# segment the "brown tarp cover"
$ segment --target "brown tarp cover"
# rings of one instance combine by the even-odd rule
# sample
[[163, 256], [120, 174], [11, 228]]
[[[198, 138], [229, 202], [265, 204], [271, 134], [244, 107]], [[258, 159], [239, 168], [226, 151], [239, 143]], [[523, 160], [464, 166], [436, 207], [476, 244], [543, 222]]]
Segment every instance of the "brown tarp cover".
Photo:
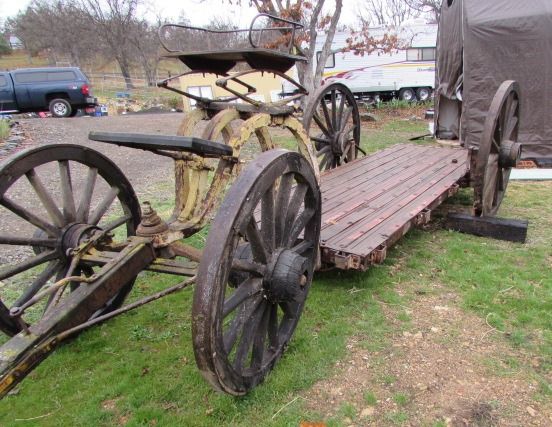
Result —
[[[519, 141], [523, 143], [522, 159], [552, 159], [552, 0], [443, 0], [437, 43], [436, 104], [436, 132], [450, 135], [450, 131], [468, 146], [478, 146], [485, 118], [493, 96], [502, 81], [512, 79], [520, 83], [521, 115]], [[440, 106], [450, 108], [451, 104], [461, 108], [460, 129], [446, 121], [439, 110]], [[455, 101], [455, 92], [463, 78], [462, 102]]]

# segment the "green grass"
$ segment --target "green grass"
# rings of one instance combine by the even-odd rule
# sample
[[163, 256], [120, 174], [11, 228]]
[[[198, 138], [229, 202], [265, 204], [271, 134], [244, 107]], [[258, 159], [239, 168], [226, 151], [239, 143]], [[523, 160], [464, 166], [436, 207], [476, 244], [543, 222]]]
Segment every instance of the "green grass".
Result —
[[2, 141], [9, 137], [10, 133], [10, 129], [9, 122], [8, 120], [0, 119], [0, 141]]
[[377, 404], [377, 398], [375, 394], [371, 392], [367, 391], [365, 393], [364, 391], [363, 397], [364, 401], [367, 405], [374, 406]]
[[393, 396], [393, 400], [397, 405], [401, 406], [405, 406], [409, 403], [410, 399], [410, 398], [407, 393], [398, 392], [400, 393], [395, 393]]
[[[501, 213], [505, 217], [530, 219], [529, 242], [524, 245], [479, 238], [438, 229], [430, 232], [414, 230], [401, 241], [400, 248], [390, 251], [385, 263], [364, 273], [335, 271], [317, 274], [297, 331], [285, 355], [263, 384], [244, 397], [236, 398], [214, 392], [201, 377], [195, 365], [191, 341], [191, 289], [152, 303], [84, 333], [56, 351], [23, 381], [16, 394], [0, 401], [0, 426], [24, 425], [19, 419], [37, 418], [27, 424], [46, 426], [95, 425], [100, 426], [125, 425], [242, 426], [296, 426], [301, 421], [322, 419], [309, 409], [301, 395], [317, 381], [333, 375], [335, 362], [347, 356], [346, 342], [353, 335], [360, 337], [359, 344], [373, 352], [391, 348], [392, 327], [386, 320], [379, 303], [409, 305], [409, 292], [441, 292], [433, 286], [438, 283], [448, 292], [459, 294], [462, 308], [476, 313], [500, 332], [495, 339], [506, 339], [511, 346], [543, 360], [539, 367], [526, 366], [513, 356], [498, 360], [481, 361], [491, 370], [500, 365], [499, 376], [521, 368], [539, 387], [534, 399], [550, 399], [552, 391], [545, 374], [552, 368], [552, 283], [550, 272], [552, 262], [552, 183], [511, 183]], [[425, 123], [401, 122], [363, 136], [363, 143], [377, 142], [383, 145], [404, 141], [405, 135], [425, 130]], [[131, 299], [135, 299], [175, 283], [178, 278], [150, 273], [139, 274]], [[408, 395], [397, 391], [392, 397], [400, 409], [383, 415], [388, 425], [404, 425], [417, 410]], [[398, 379], [385, 373], [384, 360], [374, 355], [370, 362], [378, 381], [391, 390]], [[328, 421], [328, 425], [343, 425], [343, 418], [354, 419], [358, 410], [350, 403], [341, 407], [338, 416]], [[165, 215], [171, 210], [166, 199], [154, 202], [154, 207]], [[469, 202], [469, 195], [463, 191], [452, 202], [462, 205]], [[365, 404], [375, 405], [378, 399], [372, 392], [364, 392]], [[192, 238], [194, 244], [200, 247], [206, 235], [205, 230]], [[396, 292], [400, 283], [414, 283], [406, 294]], [[398, 308], [399, 320], [407, 325], [411, 319]]]
[[[361, 135], [361, 146], [366, 152], [371, 153], [395, 144], [407, 142], [409, 138], [422, 135], [428, 133], [427, 123], [424, 121], [415, 121], [400, 119], [400, 120], [387, 122], [376, 128], [363, 128]], [[422, 140], [414, 142], [418, 144], [427, 144], [429, 141]]]

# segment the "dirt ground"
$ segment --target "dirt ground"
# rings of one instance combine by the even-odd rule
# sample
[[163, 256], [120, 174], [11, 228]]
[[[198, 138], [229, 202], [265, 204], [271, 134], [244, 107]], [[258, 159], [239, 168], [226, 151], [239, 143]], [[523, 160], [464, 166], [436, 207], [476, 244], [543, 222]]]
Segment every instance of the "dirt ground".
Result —
[[[25, 140], [18, 149], [9, 153], [10, 156], [15, 152], [24, 148], [51, 143], [69, 143], [88, 146], [97, 150], [106, 155], [118, 165], [129, 179], [138, 194], [146, 190], [148, 184], [162, 181], [168, 179], [172, 179], [172, 160], [146, 151], [136, 150], [88, 140], [88, 132], [93, 131], [148, 133], [174, 135], [184, 114], [178, 113], [145, 115], [141, 114], [101, 117], [81, 117], [62, 119], [22, 119], [18, 121], [26, 135]], [[4, 158], [0, 157], [0, 162], [4, 160]]]
[[[334, 376], [318, 383], [303, 396], [308, 408], [322, 414], [325, 420], [332, 418], [348, 407], [356, 416], [344, 420], [347, 426], [373, 426], [388, 425], [465, 427], [470, 426], [552, 426], [552, 402], [533, 399], [539, 386], [524, 370], [523, 366], [537, 367], [542, 361], [515, 350], [486, 321], [459, 308], [459, 297], [443, 288], [434, 295], [419, 295], [405, 308], [412, 321], [410, 331], [397, 332], [382, 352], [365, 350], [364, 337], [354, 337], [347, 345], [349, 356], [336, 364]], [[393, 307], [383, 304], [385, 315], [394, 330], [400, 331], [401, 327]], [[512, 369], [504, 364], [511, 357], [522, 361], [522, 366]]]

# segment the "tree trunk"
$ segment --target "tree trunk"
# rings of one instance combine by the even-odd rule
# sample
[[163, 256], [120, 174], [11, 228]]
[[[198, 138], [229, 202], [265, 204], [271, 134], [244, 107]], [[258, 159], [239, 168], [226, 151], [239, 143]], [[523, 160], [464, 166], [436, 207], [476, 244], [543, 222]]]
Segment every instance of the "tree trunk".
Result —
[[125, 58], [117, 58], [117, 61], [121, 71], [121, 73], [125, 81], [126, 87], [128, 89], [134, 89], [134, 85], [133, 85], [130, 71], [130, 67], [128, 63]]
[[317, 64], [316, 69], [314, 73], [314, 79], [315, 89], [319, 86], [325, 65], [327, 61], [328, 57], [332, 50], [331, 48], [340, 16], [343, 3], [343, 0], [336, 0], [335, 5], [335, 10], [332, 16], [331, 20], [330, 25], [326, 34], [326, 38], [323, 46], [319, 56], [317, 60]]

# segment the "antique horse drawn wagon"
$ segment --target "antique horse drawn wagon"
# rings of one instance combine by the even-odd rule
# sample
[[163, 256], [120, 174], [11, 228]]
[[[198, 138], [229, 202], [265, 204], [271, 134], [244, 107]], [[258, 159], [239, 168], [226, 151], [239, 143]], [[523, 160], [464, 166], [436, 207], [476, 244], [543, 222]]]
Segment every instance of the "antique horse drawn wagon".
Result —
[[[130, 182], [110, 159], [91, 148], [69, 144], [43, 145], [23, 151], [4, 162], [0, 169], [0, 203], [3, 215], [0, 242], [3, 249], [12, 249], [11, 262], [0, 269], [0, 330], [10, 338], [0, 347], [0, 396], [4, 396], [62, 341], [97, 323], [195, 284], [192, 312], [192, 332], [196, 362], [203, 376], [217, 389], [235, 395], [244, 394], [257, 385], [276, 364], [297, 326], [316, 269], [322, 267], [363, 270], [384, 260], [387, 249], [411, 227], [428, 221], [432, 210], [461, 185], [474, 185], [474, 215], [491, 216], [497, 211], [507, 185], [509, 170], [520, 154], [516, 140], [520, 110], [516, 83], [504, 82], [493, 99], [478, 150], [402, 144], [362, 157], [360, 145], [360, 119], [355, 99], [345, 86], [336, 84], [320, 87], [300, 122], [290, 101], [308, 94], [304, 88], [284, 73], [304, 57], [292, 53], [294, 36], [299, 24], [261, 14], [246, 31], [211, 31], [175, 25], [163, 27], [161, 40], [171, 56], [185, 63], [192, 73], [213, 73], [221, 76], [216, 84], [228, 90], [230, 97], [221, 101], [202, 98], [172, 86], [172, 78], [159, 85], [195, 100], [197, 108], [185, 116], [176, 136], [91, 132], [90, 139], [149, 151], [175, 160], [175, 199], [173, 215], [164, 222], [147, 201], [141, 208]], [[244, 75], [254, 73], [272, 73], [296, 84], [297, 94], [271, 104], [254, 98], [255, 88], [241, 80]], [[138, 274], [145, 270], [185, 277], [180, 283], [123, 306]], [[181, 31], [190, 32], [207, 45], [216, 37], [237, 42], [235, 47], [224, 49], [183, 50], [171, 46]], [[274, 148], [270, 128], [287, 129], [297, 144], [297, 152]], [[257, 140], [262, 152], [240, 171], [240, 150], [251, 137]], [[218, 207], [202, 251], [182, 241], [202, 229]], [[272, 45], [260, 40], [269, 33], [286, 40]], [[230, 70], [245, 63], [249, 68], [230, 74]], [[268, 26], [253, 26], [258, 19], [268, 20]]]

